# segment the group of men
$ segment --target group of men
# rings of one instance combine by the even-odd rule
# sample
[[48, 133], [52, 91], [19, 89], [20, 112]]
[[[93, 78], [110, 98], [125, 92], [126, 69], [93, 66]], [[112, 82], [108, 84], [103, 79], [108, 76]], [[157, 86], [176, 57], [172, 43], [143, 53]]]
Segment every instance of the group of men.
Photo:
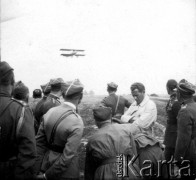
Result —
[[[88, 180], [92, 179], [129, 179], [152, 178], [173, 178], [178, 176], [174, 173], [170, 172], [170, 162], [172, 158], [176, 161], [173, 169], [179, 170], [181, 176], [186, 176], [192, 178], [196, 172], [196, 104], [193, 99], [193, 95], [195, 91], [191, 83], [184, 80], [178, 83], [171, 79], [167, 84], [167, 88], [170, 99], [167, 105], [166, 109], [168, 117], [164, 143], [165, 145], [165, 151], [162, 144], [154, 137], [153, 128], [157, 118], [157, 111], [156, 104], [145, 94], [145, 86], [141, 83], [135, 83], [131, 85], [131, 93], [134, 99], [132, 103], [122, 96], [116, 95], [118, 85], [114, 83], [108, 83], [107, 88], [109, 95], [100, 102], [93, 110], [95, 122], [99, 129], [90, 138], [86, 147], [85, 169], [84, 178]], [[78, 107], [83, 97], [83, 84], [78, 80], [65, 82], [62, 78], [51, 79], [48, 83], [41, 86], [44, 95], [41, 99], [41, 90], [37, 89], [33, 92], [34, 101], [28, 105], [29, 89], [20, 81], [15, 84], [13, 68], [6, 62], [0, 62], [0, 179], [45, 179], [49, 180], [58, 179], [80, 179], [80, 173], [78, 157], [78, 150], [83, 133], [84, 126], [83, 121], [78, 112]], [[185, 168], [188, 162], [189, 168]], [[186, 164], [183, 164], [185, 159]]]

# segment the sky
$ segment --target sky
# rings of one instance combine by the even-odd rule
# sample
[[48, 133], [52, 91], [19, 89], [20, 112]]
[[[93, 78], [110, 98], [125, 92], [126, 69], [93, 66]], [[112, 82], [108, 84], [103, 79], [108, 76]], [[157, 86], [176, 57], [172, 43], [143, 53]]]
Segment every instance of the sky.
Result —
[[[42, 84], [46, 83], [52, 78], [56, 78], [61, 77], [66, 81], [78, 78], [84, 85], [87, 91], [93, 90], [97, 94], [106, 94], [107, 83], [112, 81], [118, 84], [118, 94], [130, 94], [130, 87], [133, 82], [141, 82], [145, 85], [147, 93], [166, 94], [166, 83], [168, 79], [175, 79], [179, 81], [184, 78], [195, 84], [196, 78], [196, 0], [190, 0], [104, 0], [1, 0], [1, 61], [7, 61], [14, 69], [16, 80], [22, 80], [29, 88], [31, 92]], [[65, 57], [61, 56], [60, 48], [77, 49], [85, 49], [85, 57]]]

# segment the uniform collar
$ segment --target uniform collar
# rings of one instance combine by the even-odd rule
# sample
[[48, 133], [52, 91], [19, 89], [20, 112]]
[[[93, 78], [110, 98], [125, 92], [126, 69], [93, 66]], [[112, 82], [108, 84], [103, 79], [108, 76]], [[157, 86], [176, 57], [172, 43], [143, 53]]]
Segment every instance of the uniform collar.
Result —
[[100, 129], [109, 125], [111, 125], [111, 120], [110, 119], [108, 120], [102, 121], [100, 124]]
[[170, 99], [175, 98], [177, 97], [177, 93], [175, 92], [174, 92], [170, 95]]
[[76, 110], [76, 106], [72, 103], [70, 102], [66, 102], [65, 100], [64, 104], [69, 106], [75, 110]]
[[49, 96], [56, 99], [60, 99], [58, 96], [52, 93], [50, 93]]
[[11, 96], [6, 90], [2, 89], [0, 89], [0, 96], [3, 97], [11, 97]]
[[149, 100], [149, 98], [146, 94], [143, 100], [139, 105], [140, 106], [144, 106]]
[[193, 97], [192, 98], [185, 100], [182, 102], [182, 105], [189, 104], [194, 102]]
[[113, 92], [109, 93], [109, 96], [113, 96], [116, 95], [116, 92]]
[[149, 97], [146, 95], [145, 94], [143, 101], [138, 105], [137, 104], [136, 100], [134, 103], [134, 106], [141, 106], [141, 107], [145, 105], [149, 100]]

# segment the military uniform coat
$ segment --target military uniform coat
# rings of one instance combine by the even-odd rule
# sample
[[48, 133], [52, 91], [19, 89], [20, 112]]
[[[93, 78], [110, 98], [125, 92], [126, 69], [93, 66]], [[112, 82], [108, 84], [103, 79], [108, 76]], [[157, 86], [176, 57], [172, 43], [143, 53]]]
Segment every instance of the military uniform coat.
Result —
[[191, 167], [195, 168], [195, 174], [196, 172], [196, 103], [192, 100], [194, 99], [190, 99], [184, 104], [178, 114], [178, 118], [177, 116], [178, 122], [177, 141], [176, 140], [175, 154], [174, 156], [177, 161], [181, 161], [181, 157], [186, 160], [190, 160], [193, 164], [193, 166]]
[[[122, 116], [124, 113], [125, 106], [127, 108], [129, 108], [129, 107], [131, 104], [128, 100], [121, 96], [119, 96], [119, 102], [117, 108], [117, 110], [116, 107], [118, 99], [118, 97], [115, 93], [111, 93], [109, 96], [104, 98], [101, 103], [105, 106], [107, 107], [111, 107], [112, 109], [112, 116], [119, 115], [117, 116]], [[114, 111], [116, 110], [116, 112]]]
[[53, 149], [53, 150], [48, 147], [48, 144], [50, 137], [52, 129], [56, 121], [66, 112], [70, 110], [75, 111], [74, 105], [72, 103], [71, 106], [67, 103], [63, 103], [63, 104], [57, 107], [52, 108], [45, 114], [36, 138], [37, 144], [37, 152], [38, 154], [36, 164], [36, 171], [45, 173], [48, 180], [53, 179], [59, 180], [68, 178], [75, 179], [79, 178], [79, 166], [77, 150], [80, 144], [80, 141], [82, 137], [83, 131], [83, 122], [80, 116], [74, 112], [70, 115], [61, 121], [61, 123], [57, 126], [56, 133], [54, 137], [54, 145], [59, 146], [57, 147], [62, 147], [62, 152], [58, 152]]
[[177, 135], [177, 116], [179, 111], [181, 107], [181, 105], [179, 101], [177, 99], [176, 94], [172, 94], [166, 106], [167, 120], [167, 124], [165, 134], [164, 143], [166, 147], [175, 148], [176, 141]]
[[[60, 99], [56, 96], [52, 94], [49, 94], [48, 97], [43, 97], [37, 104], [35, 108], [35, 110], [34, 115], [37, 122], [36, 122], [39, 129], [39, 127], [42, 120], [41, 119], [42, 117], [50, 108], [58, 106], [61, 104], [60, 101]], [[36, 129], [36, 133], [38, 130], [38, 129]]]
[[[11, 98], [7, 92], [0, 92], [0, 150], [0, 179], [4, 179], [3, 175], [4, 176], [11, 176], [13, 175], [15, 179], [29, 179], [33, 178], [34, 174], [34, 169], [33, 169], [35, 161], [36, 153], [36, 148], [34, 128], [34, 121], [32, 112], [29, 107], [25, 108], [23, 123], [21, 125], [19, 133], [16, 138], [16, 131], [18, 123], [19, 118], [20, 118], [23, 105], [19, 102], [11, 99]], [[14, 167], [10, 170], [9, 167], [5, 167], [6, 161], [8, 166], [10, 161]], [[14, 160], [14, 166], [12, 162], [11, 159]]]
[[87, 180], [91, 180], [95, 179], [98, 180], [107, 179], [105, 180], [112, 179], [118, 179], [117, 174], [117, 166], [115, 162], [108, 163], [104, 163], [105, 160], [108, 159], [114, 158], [114, 160], [117, 155], [121, 154], [133, 156], [133, 154], [137, 155], [136, 148], [135, 144], [128, 126], [125, 124], [113, 124], [109, 123], [107, 123], [96, 132], [90, 139], [87, 145], [86, 151], [85, 178]]

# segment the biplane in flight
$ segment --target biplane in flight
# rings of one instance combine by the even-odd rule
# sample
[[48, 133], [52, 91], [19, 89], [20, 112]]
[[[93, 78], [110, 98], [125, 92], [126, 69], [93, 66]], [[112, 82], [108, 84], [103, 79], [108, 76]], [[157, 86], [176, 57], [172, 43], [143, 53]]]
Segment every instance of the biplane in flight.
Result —
[[[77, 57], [81, 56], [85, 56], [85, 54], [80, 54], [77, 52], [84, 52], [84, 50], [72, 49], [60, 49], [60, 51], [65, 51], [66, 52], [68, 53], [62, 53], [61, 55], [67, 57], [71, 57], [76, 56]], [[67, 52], [71, 52], [72, 53], [69, 53]]]

